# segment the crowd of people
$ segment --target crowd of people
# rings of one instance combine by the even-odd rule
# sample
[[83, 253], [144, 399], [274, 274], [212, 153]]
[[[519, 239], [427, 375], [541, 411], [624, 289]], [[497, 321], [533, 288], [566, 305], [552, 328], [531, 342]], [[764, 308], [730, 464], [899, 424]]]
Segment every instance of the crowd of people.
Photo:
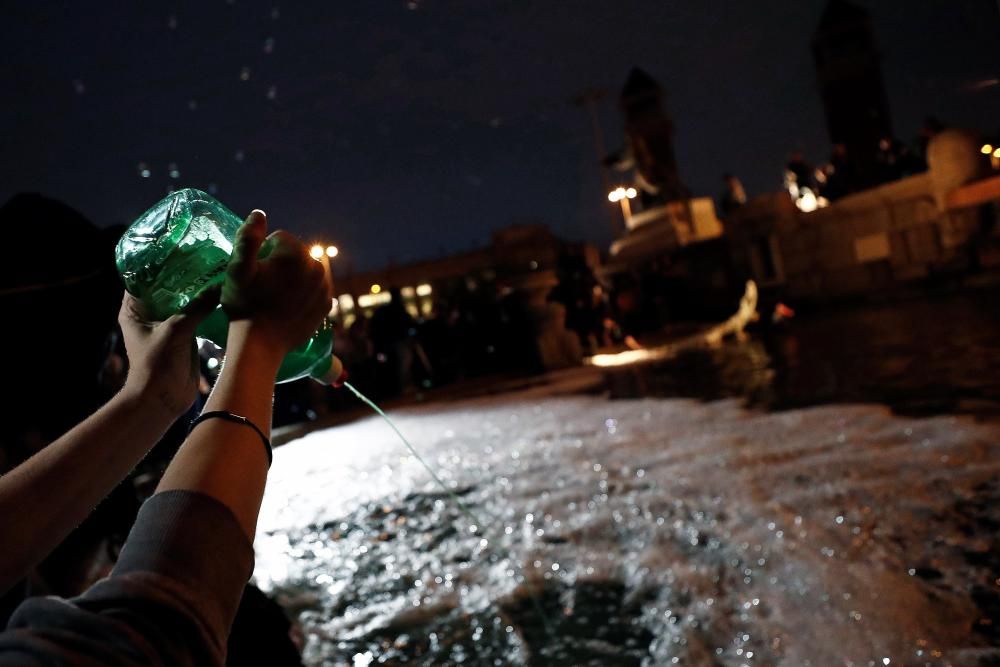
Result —
[[[412, 311], [398, 288], [389, 290], [390, 300], [373, 311], [370, 317], [358, 316], [347, 325], [334, 321], [334, 353], [342, 360], [354, 386], [377, 401], [407, 396], [464, 380], [501, 375], [538, 373], [549, 368], [541, 342], [555, 317], [558, 329], [568, 332], [579, 364], [582, 355], [609, 349], [640, 346], [636, 339], [666, 323], [665, 295], [654, 274], [618, 276], [611, 284], [603, 284], [578, 256], [569, 255], [561, 259], [556, 269], [557, 284], [550, 290], [542, 303], [533, 302], [526, 291], [508, 288], [500, 281], [481, 281], [470, 290], [464, 282], [453, 291], [443, 291], [426, 317]], [[314, 388], [306, 385], [279, 390], [279, 419], [283, 422], [301, 420], [309, 409], [315, 409]], [[331, 390], [326, 397], [331, 407], [350, 400]]]

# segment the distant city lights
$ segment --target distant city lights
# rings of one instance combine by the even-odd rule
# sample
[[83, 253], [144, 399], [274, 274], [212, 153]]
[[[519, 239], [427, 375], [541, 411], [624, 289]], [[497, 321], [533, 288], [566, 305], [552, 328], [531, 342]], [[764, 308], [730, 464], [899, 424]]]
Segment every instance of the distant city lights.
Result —
[[798, 209], [804, 212], [812, 212], [819, 208], [823, 208], [829, 205], [829, 201], [824, 197], [816, 195], [811, 188], [805, 187], [798, 191], [798, 196], [795, 200], [795, 204]]
[[634, 199], [637, 195], [637, 190], [632, 187], [627, 188], [619, 187], [608, 194], [608, 200], [611, 202], [618, 202], [624, 199]]
[[390, 293], [377, 293], [375, 294], [366, 294], [359, 297], [357, 301], [358, 305], [362, 308], [367, 308], [388, 303], [392, 300]]

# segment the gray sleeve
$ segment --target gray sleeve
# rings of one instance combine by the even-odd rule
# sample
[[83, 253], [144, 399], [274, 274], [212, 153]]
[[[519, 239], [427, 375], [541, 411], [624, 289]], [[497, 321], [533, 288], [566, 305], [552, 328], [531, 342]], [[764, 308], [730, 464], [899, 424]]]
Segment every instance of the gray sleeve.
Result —
[[[226, 642], [245, 584], [253, 570], [253, 548], [229, 509], [206, 495], [176, 490], [155, 495], [144, 504], [112, 574], [70, 602], [49, 598], [29, 599], [14, 613], [7, 632], [0, 634], [0, 664], [46, 664], [69, 665], [114, 664], [223, 665], [225, 658]], [[14, 654], [21, 657], [15, 662], [7, 662]], [[109, 661], [111, 650], [118, 659]]]

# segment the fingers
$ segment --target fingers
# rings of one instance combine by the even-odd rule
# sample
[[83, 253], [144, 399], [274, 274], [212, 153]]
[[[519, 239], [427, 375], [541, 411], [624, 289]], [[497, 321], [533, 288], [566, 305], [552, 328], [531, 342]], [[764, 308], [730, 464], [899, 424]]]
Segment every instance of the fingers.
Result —
[[301, 294], [303, 306], [311, 318], [316, 319], [326, 315], [330, 309], [330, 288], [322, 265], [307, 256], [300, 265], [303, 275]]
[[328, 291], [329, 287], [323, 264], [315, 260], [309, 255], [307, 247], [298, 237], [284, 230], [276, 230], [267, 237], [266, 243], [271, 249], [266, 260], [276, 262], [286, 267], [290, 270], [295, 267], [304, 271], [308, 284], [317, 288], [322, 287]]
[[234, 247], [233, 254], [228, 267], [229, 276], [239, 283], [248, 282], [253, 276], [256, 271], [258, 253], [265, 239], [267, 226], [266, 213], [256, 208], [247, 218], [245, 223], [238, 229]]
[[198, 325], [214, 311], [219, 302], [222, 289], [220, 285], [206, 289], [185, 306], [181, 312], [169, 318], [167, 322], [178, 331], [186, 335], [193, 335]]
[[267, 236], [266, 242], [271, 249], [268, 255], [268, 259], [275, 259], [298, 258], [302, 257], [310, 259], [306, 248], [302, 241], [288, 231], [282, 230], [276, 230]]
[[316, 325], [328, 314], [331, 308], [332, 291], [323, 265], [313, 259], [307, 254], [304, 244], [300, 253], [289, 254], [282, 260], [288, 263], [289, 269], [293, 266], [302, 273], [300, 293], [303, 314]]
[[331, 307], [330, 289], [324, 265], [310, 257], [307, 246], [298, 238], [285, 230], [277, 230], [265, 236], [266, 226], [262, 213], [255, 211], [240, 229], [224, 288], [223, 301], [231, 319], [254, 319], [273, 320], [290, 333], [300, 328], [304, 330], [307, 322], [314, 328], [328, 314]]
[[145, 310], [140, 301], [125, 290], [118, 318], [118, 322], [127, 345], [133, 341], [140, 340], [149, 335], [151, 325], [146, 316]]
[[221, 285], [215, 285], [204, 290], [190, 302], [185, 306], [180, 315], [193, 318], [204, 318], [213, 311], [218, 304], [222, 289]]
[[119, 324], [128, 321], [144, 325], [149, 323], [144, 307], [140, 301], [126, 290], [123, 295], [122, 304], [119, 313]]

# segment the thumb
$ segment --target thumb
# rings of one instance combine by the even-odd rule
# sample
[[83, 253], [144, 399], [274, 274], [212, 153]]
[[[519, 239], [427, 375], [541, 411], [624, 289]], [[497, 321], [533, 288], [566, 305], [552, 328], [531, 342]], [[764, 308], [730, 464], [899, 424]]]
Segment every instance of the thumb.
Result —
[[236, 236], [233, 253], [228, 266], [228, 275], [240, 285], [248, 281], [255, 275], [258, 254], [266, 236], [267, 224], [266, 213], [256, 208], [247, 218], [245, 222], [239, 229]]
[[219, 303], [222, 287], [217, 285], [204, 290], [183, 308], [181, 312], [171, 317], [168, 322], [172, 320], [175, 329], [186, 335], [193, 334], [199, 324], [213, 312]]

